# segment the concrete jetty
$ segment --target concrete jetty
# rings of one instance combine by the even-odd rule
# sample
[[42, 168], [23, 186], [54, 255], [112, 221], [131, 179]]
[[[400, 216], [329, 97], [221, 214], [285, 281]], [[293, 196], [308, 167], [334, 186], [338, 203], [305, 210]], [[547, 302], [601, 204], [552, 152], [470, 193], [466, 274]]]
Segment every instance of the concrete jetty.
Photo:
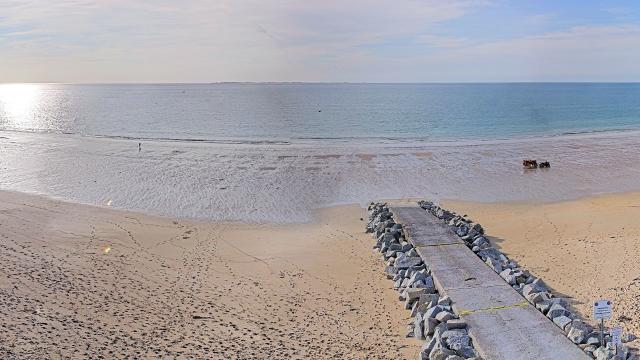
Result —
[[445, 296], [450, 297], [453, 309], [468, 325], [468, 332], [478, 352], [484, 359], [499, 360], [535, 359], [544, 360], [586, 360], [591, 358], [565, 336], [563, 331], [534, 307], [494, 271], [479, 259], [447, 225], [419, 207], [395, 206], [390, 208], [396, 222], [402, 225], [408, 241], [414, 246], [418, 254], [429, 267], [437, 290]]

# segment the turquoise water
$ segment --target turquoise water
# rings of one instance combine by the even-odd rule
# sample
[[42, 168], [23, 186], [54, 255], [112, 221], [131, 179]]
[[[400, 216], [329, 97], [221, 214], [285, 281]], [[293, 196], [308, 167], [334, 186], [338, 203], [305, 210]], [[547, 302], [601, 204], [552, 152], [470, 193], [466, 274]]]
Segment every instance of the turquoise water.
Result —
[[11, 130], [157, 139], [260, 141], [294, 141], [298, 139], [376, 139], [441, 141], [498, 139], [639, 128], [640, 124], [640, 84], [572, 83], [522, 83], [518, 84], [216, 84], [198, 85], [178, 84], [156, 85], [76, 85], [48, 84], [0, 85], [0, 130]]

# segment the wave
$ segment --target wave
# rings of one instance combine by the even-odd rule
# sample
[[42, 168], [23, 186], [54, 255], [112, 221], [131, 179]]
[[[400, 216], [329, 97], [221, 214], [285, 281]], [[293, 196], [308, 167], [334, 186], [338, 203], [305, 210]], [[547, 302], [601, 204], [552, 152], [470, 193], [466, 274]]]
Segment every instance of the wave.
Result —
[[219, 139], [197, 138], [183, 138], [161, 137], [143, 137], [137, 136], [115, 135], [81, 135], [87, 137], [102, 138], [128, 140], [151, 141], [184, 142], [203, 143], [220, 144], [243, 145], [291, 145], [290, 141], [281, 140], [259, 139]]
[[202, 143], [240, 145], [244, 144], [249, 145], [290, 145], [291, 141], [272, 139], [262, 139], [256, 138], [252, 139], [242, 138], [221, 138], [217, 139], [211, 138], [205, 138], [155, 137], [132, 135], [91, 134], [78, 133], [65, 131], [58, 131], [43, 129], [0, 129], [0, 132], [23, 133], [45, 134], [79, 136], [89, 138], [96, 138], [120, 140], [141, 141], [175, 142], [196, 143]]
[[230, 145], [274, 145], [285, 146], [309, 143], [320, 144], [379, 145], [433, 146], [470, 145], [481, 145], [499, 143], [506, 143], [522, 141], [531, 141], [562, 138], [589, 137], [604, 135], [629, 134], [635, 132], [640, 133], [640, 124], [638, 127], [566, 130], [550, 132], [545, 132], [510, 134], [502, 137], [494, 136], [488, 136], [484, 138], [468, 136], [464, 137], [435, 139], [431, 136], [294, 136], [286, 138], [242, 138], [238, 137], [218, 138], [196, 137], [178, 137], [108, 134], [91, 134], [43, 129], [16, 129], [10, 128], [0, 129], [0, 132], [17, 133], [28, 133], [79, 136], [77, 137], [134, 141], [196, 143]]

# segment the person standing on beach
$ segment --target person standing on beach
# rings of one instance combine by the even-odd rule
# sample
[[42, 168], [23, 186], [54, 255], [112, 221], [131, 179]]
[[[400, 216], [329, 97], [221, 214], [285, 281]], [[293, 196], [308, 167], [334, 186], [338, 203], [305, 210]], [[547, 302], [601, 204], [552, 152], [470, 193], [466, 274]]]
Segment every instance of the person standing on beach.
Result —
[[141, 142], [139, 142], [138, 146], [139, 144], [139, 153], [141, 150]]

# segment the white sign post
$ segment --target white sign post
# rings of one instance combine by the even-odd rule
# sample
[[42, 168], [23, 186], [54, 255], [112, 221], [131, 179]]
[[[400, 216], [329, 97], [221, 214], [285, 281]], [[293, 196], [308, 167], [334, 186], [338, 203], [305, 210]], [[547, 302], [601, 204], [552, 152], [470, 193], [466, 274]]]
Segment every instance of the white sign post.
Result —
[[593, 312], [595, 320], [600, 320], [600, 342], [602, 347], [606, 346], [605, 345], [604, 340], [604, 319], [610, 319], [612, 315], [612, 304], [610, 300], [599, 300], [594, 303]]
[[622, 345], [622, 327], [619, 327], [619, 326], [612, 329], [611, 328], [611, 332], [612, 342], [616, 349], [616, 355], [618, 352], [619, 347]]

